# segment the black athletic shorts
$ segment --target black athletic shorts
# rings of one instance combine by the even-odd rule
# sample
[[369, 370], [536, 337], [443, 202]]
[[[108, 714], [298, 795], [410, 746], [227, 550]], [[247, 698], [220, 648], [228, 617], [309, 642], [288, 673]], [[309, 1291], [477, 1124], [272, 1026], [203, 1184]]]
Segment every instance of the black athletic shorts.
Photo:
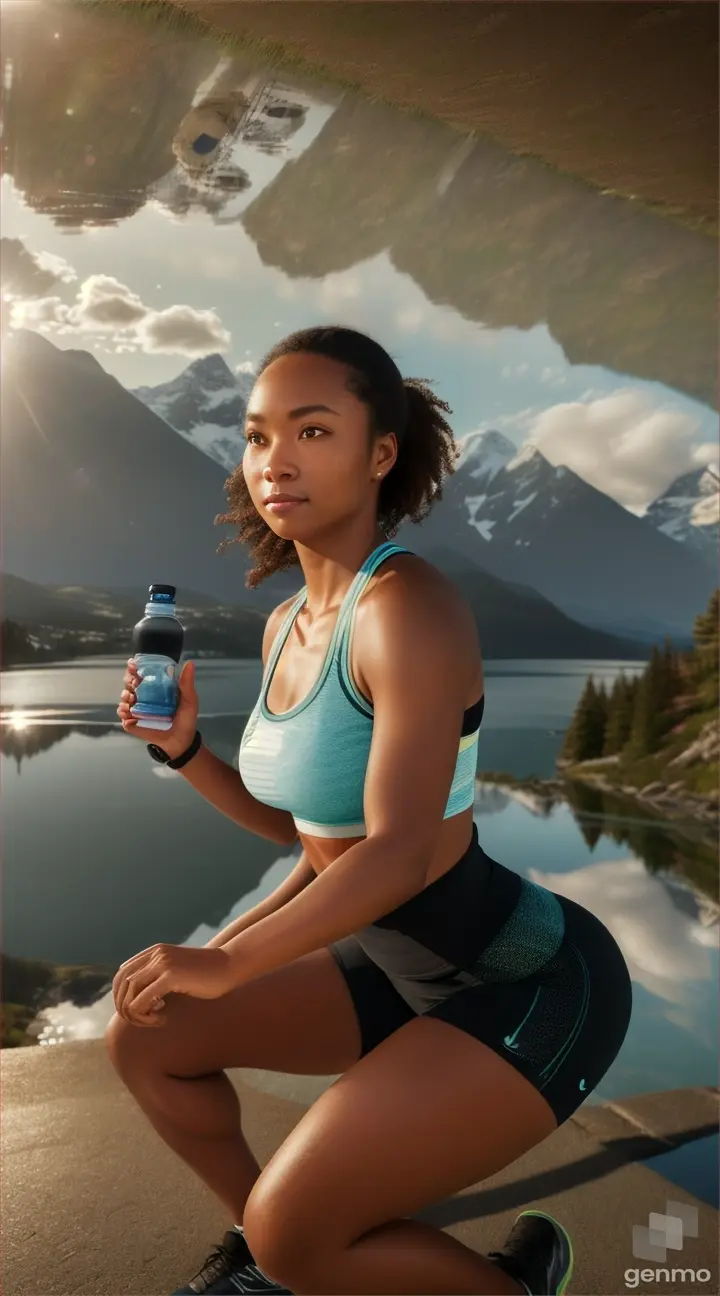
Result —
[[627, 965], [615, 940], [599, 919], [578, 904], [525, 879], [489, 858], [478, 844], [476, 827], [469, 850], [448, 873], [377, 923], [329, 947], [346, 980], [359, 1021], [363, 1056], [417, 1015], [438, 1018], [477, 1038], [516, 1068], [544, 1095], [560, 1124], [566, 1120], [593, 1091], [616, 1058], [627, 1033], [632, 1007], [632, 987]]

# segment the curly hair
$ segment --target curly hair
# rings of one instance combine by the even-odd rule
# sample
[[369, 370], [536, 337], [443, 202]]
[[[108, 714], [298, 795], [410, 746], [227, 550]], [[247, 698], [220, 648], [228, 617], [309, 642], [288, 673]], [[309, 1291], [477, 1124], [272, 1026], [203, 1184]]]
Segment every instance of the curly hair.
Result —
[[[405, 521], [420, 523], [441, 495], [444, 479], [453, 473], [458, 452], [452, 431], [444, 415], [451, 413], [448, 405], [437, 397], [426, 380], [403, 377], [389, 354], [374, 340], [351, 329], [336, 325], [315, 327], [293, 333], [273, 347], [259, 366], [258, 376], [277, 359], [290, 354], [305, 353], [321, 355], [344, 365], [348, 371], [347, 388], [369, 408], [371, 436], [392, 433], [398, 438], [398, 452], [395, 464], [381, 484], [378, 502], [378, 525], [389, 539]], [[222, 540], [218, 552], [237, 542], [248, 546], [253, 563], [246, 580], [247, 587], [256, 588], [264, 579], [299, 563], [294, 543], [275, 534], [256, 510], [247, 487], [241, 461], [224, 484], [230, 510], [215, 519], [216, 524], [236, 526], [237, 534]]]

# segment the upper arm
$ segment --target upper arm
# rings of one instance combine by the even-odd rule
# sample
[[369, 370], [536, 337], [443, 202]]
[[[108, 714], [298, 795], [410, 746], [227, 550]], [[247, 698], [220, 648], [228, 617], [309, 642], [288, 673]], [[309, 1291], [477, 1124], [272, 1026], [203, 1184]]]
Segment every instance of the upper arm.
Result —
[[363, 677], [371, 690], [374, 712], [373, 736], [363, 795], [367, 836], [391, 837], [402, 842], [403, 850], [426, 860], [437, 844], [454, 774], [468, 692], [477, 671], [479, 648], [476, 629], [469, 610], [450, 583], [406, 567], [374, 590], [363, 619], [362, 639], [358, 645]]

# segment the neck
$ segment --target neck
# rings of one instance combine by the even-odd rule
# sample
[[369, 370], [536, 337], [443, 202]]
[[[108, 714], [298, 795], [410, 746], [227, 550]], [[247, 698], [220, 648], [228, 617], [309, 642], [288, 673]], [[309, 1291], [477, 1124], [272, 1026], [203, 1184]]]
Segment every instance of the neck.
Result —
[[342, 537], [337, 536], [316, 542], [313, 547], [297, 544], [296, 548], [307, 588], [307, 609], [313, 619], [333, 609], [341, 603], [353, 579], [365, 560], [374, 549], [386, 540], [374, 518], [370, 526], [356, 529]]

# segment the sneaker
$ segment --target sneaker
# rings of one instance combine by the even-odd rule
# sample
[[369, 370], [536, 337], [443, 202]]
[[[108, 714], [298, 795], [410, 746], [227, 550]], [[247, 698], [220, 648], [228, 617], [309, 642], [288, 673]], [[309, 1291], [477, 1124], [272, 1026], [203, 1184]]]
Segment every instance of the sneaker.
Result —
[[201, 1269], [187, 1285], [173, 1293], [172, 1296], [237, 1296], [246, 1293], [255, 1296], [293, 1296], [286, 1289], [273, 1281], [257, 1267], [243, 1234], [234, 1229], [225, 1233], [222, 1244], [216, 1247], [207, 1258]]
[[511, 1277], [525, 1286], [530, 1296], [562, 1296], [572, 1276], [574, 1260], [571, 1240], [564, 1228], [551, 1215], [535, 1210], [526, 1210], [518, 1216], [501, 1252], [489, 1253], [488, 1258]]

